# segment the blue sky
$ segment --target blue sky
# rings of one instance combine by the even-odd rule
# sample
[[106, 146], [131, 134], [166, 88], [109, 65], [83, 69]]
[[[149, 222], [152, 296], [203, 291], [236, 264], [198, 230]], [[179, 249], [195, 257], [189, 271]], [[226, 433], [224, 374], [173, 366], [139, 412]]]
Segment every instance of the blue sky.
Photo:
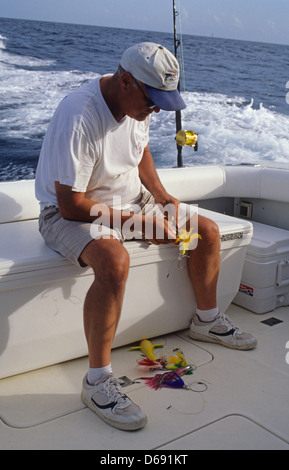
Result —
[[[181, 23], [183, 33], [206, 36], [210, 36], [275, 43], [289, 44], [289, 0], [176, 0], [176, 4], [181, 13]], [[6, 17], [53, 21], [137, 29], [164, 31], [172, 31], [172, 0], [18, 0], [0, 0], [0, 17]]]

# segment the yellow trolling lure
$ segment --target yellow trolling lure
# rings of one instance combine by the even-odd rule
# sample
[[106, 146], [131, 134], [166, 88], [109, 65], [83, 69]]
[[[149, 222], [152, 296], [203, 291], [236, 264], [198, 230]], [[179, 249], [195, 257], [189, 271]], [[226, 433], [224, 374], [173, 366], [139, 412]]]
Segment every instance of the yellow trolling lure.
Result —
[[177, 356], [169, 356], [168, 359], [166, 367], [166, 369], [171, 370], [175, 370], [183, 367], [187, 367], [189, 365], [185, 357], [182, 353], [181, 351], [178, 351], [176, 352]]
[[156, 357], [154, 353], [154, 348], [161, 348], [165, 345], [161, 344], [157, 344], [153, 345], [149, 340], [143, 340], [138, 347], [131, 347], [130, 349], [131, 351], [135, 350], [139, 350], [145, 354], [147, 358], [153, 361], [157, 360], [156, 359]]
[[187, 251], [191, 249], [193, 249], [194, 244], [193, 243], [194, 240], [198, 239], [202, 239], [201, 235], [195, 232], [194, 234], [193, 229], [191, 229], [188, 233], [186, 230], [182, 229], [179, 232], [175, 243], [180, 245], [180, 252], [183, 257]]

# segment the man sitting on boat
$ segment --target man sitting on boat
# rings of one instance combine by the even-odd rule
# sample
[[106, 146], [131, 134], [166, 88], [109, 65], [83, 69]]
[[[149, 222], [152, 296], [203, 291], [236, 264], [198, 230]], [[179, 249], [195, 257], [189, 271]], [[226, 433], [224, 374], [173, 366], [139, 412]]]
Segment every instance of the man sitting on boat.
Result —
[[[149, 146], [149, 124], [151, 114], [161, 110], [174, 111], [184, 109], [185, 105], [177, 89], [179, 78], [179, 66], [175, 57], [163, 46], [152, 43], [141, 43], [126, 50], [121, 59], [119, 68], [115, 74], [100, 77], [74, 91], [61, 102], [52, 119], [43, 142], [36, 175], [36, 194], [41, 206], [39, 224], [41, 234], [50, 247], [81, 267], [91, 266], [96, 276], [86, 296], [84, 307], [84, 325], [89, 355], [89, 370], [83, 381], [82, 398], [85, 404], [106, 422], [117, 428], [131, 430], [143, 427], [147, 420], [145, 413], [125, 395], [112, 374], [111, 361], [111, 348], [120, 316], [129, 266], [129, 254], [122, 243], [125, 238], [123, 227], [133, 219], [133, 224], [138, 226], [141, 238], [149, 238], [152, 244], [176, 243], [178, 229], [191, 229], [193, 222], [201, 237], [188, 258], [188, 270], [197, 301], [197, 312], [192, 312], [191, 337], [204, 341], [216, 342], [230, 348], [239, 349], [253, 349], [257, 342], [251, 335], [241, 332], [228, 317], [219, 311], [217, 303], [217, 285], [220, 262], [220, 240], [218, 226], [212, 221], [197, 214], [187, 217], [188, 206], [182, 204], [165, 190], [157, 174]], [[169, 218], [160, 207], [172, 207], [176, 211]], [[149, 207], [154, 209], [149, 212], [145, 210]], [[103, 224], [104, 213], [107, 220]]]

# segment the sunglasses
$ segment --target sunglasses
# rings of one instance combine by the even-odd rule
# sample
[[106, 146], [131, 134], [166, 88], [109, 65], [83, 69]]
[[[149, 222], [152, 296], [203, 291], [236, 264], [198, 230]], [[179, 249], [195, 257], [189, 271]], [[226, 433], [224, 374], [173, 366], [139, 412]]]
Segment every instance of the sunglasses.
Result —
[[133, 77], [134, 80], [138, 87], [141, 91], [146, 101], [146, 104], [149, 109], [153, 109], [157, 107], [153, 102], [151, 99], [146, 96], [144, 91], [141, 86], [139, 82]]

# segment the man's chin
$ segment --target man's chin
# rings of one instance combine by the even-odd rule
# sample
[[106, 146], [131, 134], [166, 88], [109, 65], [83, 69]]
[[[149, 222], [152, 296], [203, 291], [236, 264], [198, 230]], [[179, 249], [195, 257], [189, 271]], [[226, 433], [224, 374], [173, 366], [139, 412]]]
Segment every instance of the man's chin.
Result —
[[151, 112], [143, 112], [145, 113], [140, 113], [136, 115], [137, 114], [127, 114], [127, 116], [139, 122], [145, 121], [151, 114]]
[[140, 122], [144, 121], [149, 117], [151, 113], [143, 113], [141, 114], [136, 117], [135, 116], [135, 120], [136, 120]]

